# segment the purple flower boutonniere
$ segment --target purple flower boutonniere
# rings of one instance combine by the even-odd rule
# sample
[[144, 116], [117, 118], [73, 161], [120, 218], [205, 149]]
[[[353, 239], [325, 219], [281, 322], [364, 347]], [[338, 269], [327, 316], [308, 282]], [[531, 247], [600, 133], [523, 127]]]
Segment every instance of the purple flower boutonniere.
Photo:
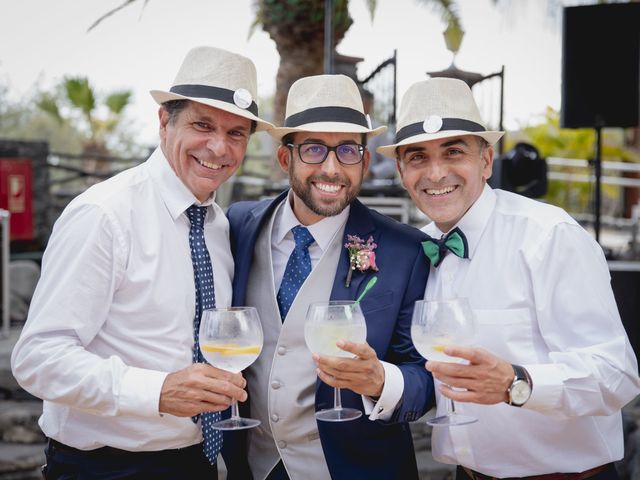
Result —
[[357, 236], [355, 235], [347, 235], [348, 242], [344, 245], [348, 250], [350, 265], [345, 284], [348, 289], [350, 285], [353, 271], [356, 269], [363, 272], [369, 269], [375, 271], [379, 270], [376, 264], [376, 256], [374, 251], [377, 246], [371, 235], [366, 242]]

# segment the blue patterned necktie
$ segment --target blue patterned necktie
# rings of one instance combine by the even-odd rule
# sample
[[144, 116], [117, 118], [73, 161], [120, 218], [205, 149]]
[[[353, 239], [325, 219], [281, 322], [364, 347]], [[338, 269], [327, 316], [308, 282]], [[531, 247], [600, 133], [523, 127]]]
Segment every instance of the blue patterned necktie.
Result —
[[277, 300], [280, 311], [282, 321], [284, 321], [296, 295], [304, 281], [311, 271], [311, 262], [308, 247], [315, 240], [307, 228], [298, 225], [292, 229], [295, 242], [295, 247], [288, 260], [281, 284], [277, 296]]
[[[193, 359], [194, 363], [206, 363], [199, 348], [199, 329], [202, 312], [207, 309], [215, 307], [215, 300], [212, 265], [205, 242], [204, 231], [204, 222], [208, 207], [200, 207], [193, 205], [187, 209], [187, 214], [191, 224], [189, 235], [189, 241], [194, 272], [196, 298], [194, 324], [194, 336]], [[199, 415], [201, 420], [204, 442], [204, 452], [207, 458], [212, 465], [216, 463], [218, 454], [222, 446], [222, 434], [219, 430], [215, 430], [210, 426], [215, 422], [221, 419], [220, 412], [205, 412]], [[199, 416], [194, 416], [192, 421], [197, 422]]]

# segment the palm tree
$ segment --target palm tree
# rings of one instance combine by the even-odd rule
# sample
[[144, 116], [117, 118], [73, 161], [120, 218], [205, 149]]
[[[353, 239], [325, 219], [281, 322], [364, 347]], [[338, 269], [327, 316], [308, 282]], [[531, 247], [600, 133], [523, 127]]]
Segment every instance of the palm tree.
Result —
[[[66, 77], [61, 83], [61, 88], [65, 94], [62, 96], [44, 92], [37, 102], [38, 107], [55, 118], [61, 123], [68, 123], [84, 134], [83, 152], [92, 155], [105, 155], [109, 154], [108, 142], [110, 135], [114, 134], [123, 117], [123, 111], [130, 101], [131, 91], [121, 91], [112, 93], [105, 97], [103, 102], [108, 114], [102, 117], [97, 114], [99, 106], [96, 95], [87, 78], [83, 77]], [[70, 111], [65, 117], [61, 112], [65, 110]]]
[[36, 103], [39, 108], [53, 117], [62, 125], [68, 125], [82, 134], [83, 169], [86, 174], [90, 175], [94, 173], [103, 174], [109, 170], [109, 163], [104, 159], [110, 154], [109, 141], [116, 135], [117, 130], [123, 119], [123, 111], [130, 101], [131, 91], [122, 91], [114, 92], [106, 96], [102, 103], [106, 109], [106, 114], [99, 115], [100, 106], [94, 90], [86, 77], [65, 77], [59, 86], [63, 94], [43, 93]]

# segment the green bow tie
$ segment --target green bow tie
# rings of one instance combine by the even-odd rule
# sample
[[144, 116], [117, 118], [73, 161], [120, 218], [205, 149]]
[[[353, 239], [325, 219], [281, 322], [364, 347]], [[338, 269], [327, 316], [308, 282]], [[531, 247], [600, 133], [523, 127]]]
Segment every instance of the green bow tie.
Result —
[[452, 252], [457, 256], [461, 258], [468, 258], [468, 246], [466, 238], [463, 232], [457, 227], [440, 239], [435, 239], [427, 235], [428, 239], [421, 243], [425, 254], [429, 259], [434, 267], [438, 267], [441, 262], [448, 251]]

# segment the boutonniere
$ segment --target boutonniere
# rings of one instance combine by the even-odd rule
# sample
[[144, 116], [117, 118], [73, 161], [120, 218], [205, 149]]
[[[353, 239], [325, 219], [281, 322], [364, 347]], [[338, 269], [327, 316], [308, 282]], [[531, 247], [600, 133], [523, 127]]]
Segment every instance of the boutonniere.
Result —
[[348, 250], [350, 265], [345, 283], [345, 287], [349, 287], [351, 282], [352, 274], [355, 269], [363, 272], [369, 269], [375, 271], [379, 270], [376, 264], [376, 258], [374, 250], [377, 246], [371, 235], [366, 242], [357, 236], [355, 235], [347, 235], [348, 242], [344, 245]]

